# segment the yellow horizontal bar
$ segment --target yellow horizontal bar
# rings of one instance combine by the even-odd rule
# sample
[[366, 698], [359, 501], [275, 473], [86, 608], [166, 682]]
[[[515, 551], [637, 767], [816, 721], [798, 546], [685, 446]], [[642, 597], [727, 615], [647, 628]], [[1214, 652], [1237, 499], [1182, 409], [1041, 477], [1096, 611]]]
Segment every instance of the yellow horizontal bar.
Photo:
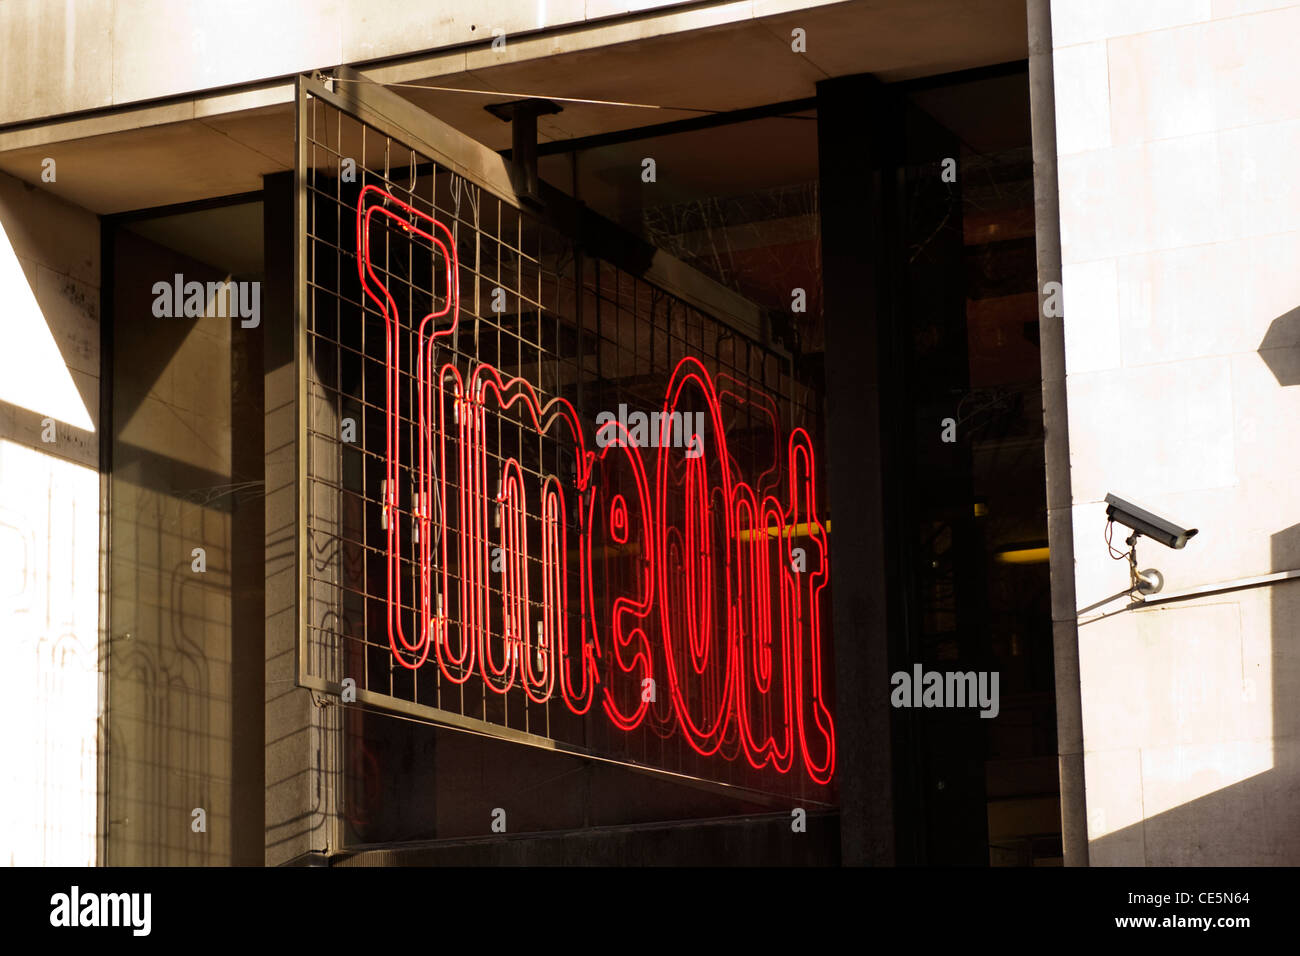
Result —
[[[779, 537], [782, 533], [789, 537], [812, 537], [811, 527], [815, 527], [809, 523], [800, 523], [793, 525], [786, 526], [782, 529], [769, 528], [765, 529], [768, 537], [773, 538]], [[739, 533], [739, 541], [750, 541], [761, 533], [755, 530], [744, 530]], [[831, 521], [827, 521], [822, 527], [828, 534], [831, 530]]]
[[1041, 564], [1049, 562], [1049, 547], [1037, 547], [1035, 548], [1027, 548], [998, 552], [995, 556], [995, 560], [1000, 563], [1016, 565]]

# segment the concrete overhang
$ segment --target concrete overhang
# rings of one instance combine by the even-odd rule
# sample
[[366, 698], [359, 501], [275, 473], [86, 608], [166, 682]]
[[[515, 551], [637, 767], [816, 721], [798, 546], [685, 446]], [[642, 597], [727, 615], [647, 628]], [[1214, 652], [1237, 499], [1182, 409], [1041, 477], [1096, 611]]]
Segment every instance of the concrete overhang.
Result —
[[[656, 108], [563, 103], [564, 112], [539, 118], [539, 139], [548, 143], [811, 97], [819, 80], [867, 72], [891, 82], [1018, 60], [1027, 56], [1024, 0], [853, 0], [803, 5], [802, 9], [756, 17], [755, 12], [792, 5], [755, 2], [697, 4], [527, 35], [495, 51], [488, 44], [359, 66], [373, 81], [487, 91], [490, 95], [444, 92], [400, 86], [395, 91], [493, 150], [510, 147], [510, 128], [483, 107], [527, 95], [642, 103]], [[262, 175], [293, 168], [293, 79], [287, 78], [250, 86], [0, 128], [0, 169], [96, 213], [107, 214], [258, 190]], [[42, 182], [44, 159], [56, 160], [56, 181]], [[805, 31], [806, 53], [791, 50], [794, 30]]]

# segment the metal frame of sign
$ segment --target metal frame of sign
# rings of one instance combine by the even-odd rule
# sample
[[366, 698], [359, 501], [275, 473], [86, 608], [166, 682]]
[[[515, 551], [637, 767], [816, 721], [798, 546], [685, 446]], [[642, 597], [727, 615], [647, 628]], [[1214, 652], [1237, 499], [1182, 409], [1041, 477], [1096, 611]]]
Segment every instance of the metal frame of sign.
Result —
[[[351, 68], [342, 66], [332, 71], [342, 84], [329, 77], [298, 76], [296, 89], [294, 275], [295, 326], [297, 531], [296, 536], [297, 640], [296, 681], [299, 686], [338, 698], [343, 687], [312, 672], [309, 667], [309, 616], [307, 446], [308, 437], [306, 357], [308, 353], [308, 187], [305, 179], [309, 163], [308, 112], [313, 97], [403, 143], [510, 205], [537, 215], [515, 197], [510, 164], [500, 155]], [[376, 711], [606, 763], [775, 806], [787, 806], [791, 799], [768, 791], [605, 755], [584, 747], [356, 687], [356, 704]], [[726, 325], [787, 362], [790, 354], [771, 340], [761, 308], [661, 250], [640, 251], [643, 256], [636, 271], [639, 276]], [[569, 215], [581, 215], [580, 207], [560, 191], [545, 187], [549, 204], [567, 205]], [[810, 806], [831, 806], [831, 802], [801, 797], [799, 803]], [[618, 265], [617, 249], [605, 258]]]

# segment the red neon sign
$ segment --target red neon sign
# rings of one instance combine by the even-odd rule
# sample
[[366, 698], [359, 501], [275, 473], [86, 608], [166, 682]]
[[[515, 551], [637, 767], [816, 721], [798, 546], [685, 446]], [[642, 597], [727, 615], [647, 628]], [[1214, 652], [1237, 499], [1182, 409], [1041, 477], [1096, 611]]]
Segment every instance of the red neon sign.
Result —
[[[798, 759], [812, 781], [828, 784], [835, 769], [835, 729], [823, 692], [819, 603], [828, 578], [827, 534], [816, 513], [814, 452], [807, 432], [794, 428], [785, 444], [786, 499], [780, 501], [780, 453], [751, 488], [727, 450], [721, 398], [759, 406], [780, 433], [773, 399], [724, 374], [720, 388], [700, 361], [681, 360], [668, 383], [662, 411], [667, 422], [689, 394], [707, 409], [703, 448], [688, 456], [662, 442], [651, 472], [623, 424], [608, 421], [596, 431], [599, 453], [588, 451], [578, 414], [564, 398], [542, 404], [532, 386], [481, 362], [464, 374], [450, 361], [434, 369], [435, 342], [455, 332], [460, 314], [459, 267], [454, 238], [447, 226], [375, 186], [366, 186], [357, 203], [358, 274], [365, 294], [383, 313], [386, 332], [386, 439], [384, 500], [387, 561], [387, 630], [393, 658], [405, 668], [419, 670], [432, 655], [445, 679], [460, 685], [476, 674], [491, 691], [503, 695], [517, 684], [535, 704], [559, 698], [573, 714], [588, 714], [598, 697], [607, 720], [625, 732], [648, 723], [658, 733], [675, 730], [701, 756], [725, 753], [725, 741], [736, 740], [750, 767], [788, 773]], [[417, 450], [411, 522], [418, 536], [417, 632], [405, 634], [400, 613], [401, 514], [399, 510], [401, 322], [396, 303], [370, 263], [370, 225], [375, 215], [428, 242], [446, 264], [446, 306], [423, 317], [416, 327]], [[510, 456], [490, 475], [487, 433], [489, 405], [501, 414], [515, 407], [538, 434], [572, 441], [573, 475], [529, 478], [518, 460]], [[595, 558], [598, 535], [638, 555], [635, 585], [603, 602], [597, 600]], [[568, 500], [577, 517], [578, 628], [570, 627]], [[535, 620], [527, 565], [533, 548], [541, 548], [540, 620]], [[791, 567], [794, 528], [806, 529], [812, 558], [803, 572]], [[529, 494], [540, 494], [540, 541], [528, 539]], [[667, 685], [665, 707], [641, 688]], [[626, 475], [616, 495], [603, 492], [617, 474]], [[500, 634], [491, 633], [495, 609], [503, 622]], [[499, 593], [492, 594], [492, 574], [500, 574]], [[499, 549], [500, 568], [492, 570], [493, 548]], [[436, 564], [430, 542], [440, 541]]]

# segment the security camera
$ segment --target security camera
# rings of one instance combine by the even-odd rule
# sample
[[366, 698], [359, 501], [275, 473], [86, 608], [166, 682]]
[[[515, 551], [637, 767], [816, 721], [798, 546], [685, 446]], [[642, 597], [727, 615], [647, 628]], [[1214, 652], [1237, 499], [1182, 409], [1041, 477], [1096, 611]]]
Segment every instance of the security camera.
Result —
[[1197, 528], [1187, 529], [1119, 497], [1109, 493], [1106, 497], [1108, 519], [1121, 523], [1135, 531], [1129, 543], [1139, 535], [1143, 535], [1167, 547], [1174, 549], [1182, 549], [1190, 538], [1198, 533]]

